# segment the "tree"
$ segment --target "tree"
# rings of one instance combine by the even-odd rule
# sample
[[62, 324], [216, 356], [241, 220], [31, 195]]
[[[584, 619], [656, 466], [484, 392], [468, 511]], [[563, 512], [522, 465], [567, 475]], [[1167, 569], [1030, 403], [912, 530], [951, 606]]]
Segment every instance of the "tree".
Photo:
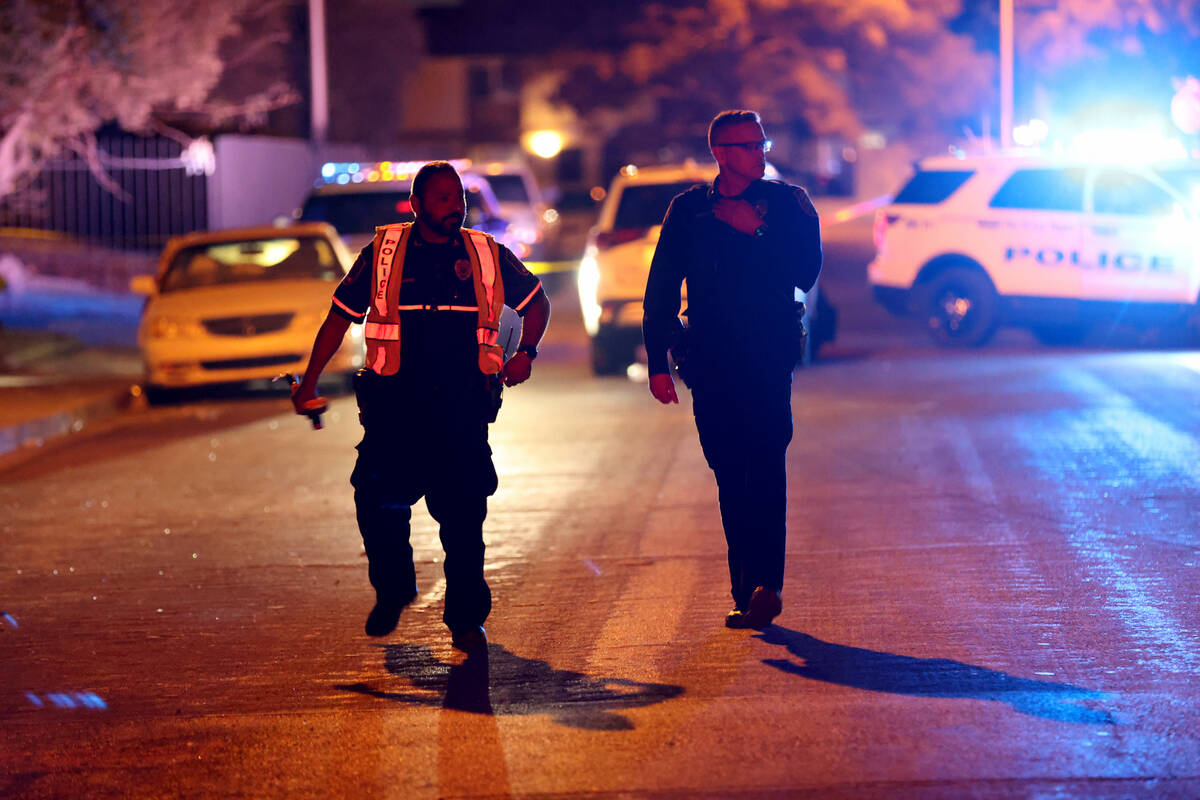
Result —
[[989, 107], [994, 95], [995, 58], [975, 50], [970, 37], [950, 32], [947, 24], [961, 12], [960, 0], [715, 0], [683, 6], [649, 5], [625, 29], [630, 43], [618, 52], [574, 56], [558, 98], [584, 116], [611, 121], [632, 148], [691, 138], [695, 148], [715, 110], [745, 106], [761, 111], [771, 127], [801, 139], [814, 134], [855, 138], [867, 128], [884, 128], [890, 135], [916, 139], [958, 133], [964, 119], [973, 119]]
[[[110, 188], [95, 137], [96, 129], [112, 122], [131, 132], [158, 131], [188, 142], [191, 137], [173, 120], [183, 120], [186, 127], [224, 126], [261, 120], [268, 111], [294, 101], [295, 95], [284, 82], [261, 82], [240, 97], [223, 97], [214, 90], [231, 61], [243, 61], [287, 38], [280, 30], [263, 30], [262, 22], [283, 0], [4, 0], [0, 14], [0, 199], [15, 193], [28, 183], [46, 160], [70, 151], [85, 158], [99, 180]], [[241, 35], [239, 52], [224, 58], [220, 46]]]
[[1030, 4], [1017, 1], [1014, 7], [1020, 34], [1016, 39], [1023, 55], [1045, 68], [1053, 68], [1106, 57], [1115, 53], [1137, 56], [1146, 56], [1155, 44], [1179, 35], [1193, 46], [1181, 49], [1171, 48], [1173, 55], [1196, 59], [1194, 43], [1200, 35], [1200, 4], [1193, 0], [1057, 0], [1053, 3], [1037, 2]]
[[1018, 103], [1033, 114], [1073, 120], [1073, 127], [1132, 125], [1147, 119], [1165, 120], [1176, 85], [1190, 75], [1200, 74], [1200, 51], [1195, 44], [1200, 35], [1200, 4], [1193, 0], [1057, 0], [1051, 4], [1042, 0], [1016, 0], [1015, 39], [1017, 50]]
[[[1200, 34], [1200, 4], [1193, 0], [1014, 0], [1015, 104], [1018, 117], [1033, 116], [1065, 123], [1068, 128], [1086, 129], [1090, 125], [1133, 125], [1138, 119], [1163, 117], [1174, 91], [1185, 82], [1188, 75], [1200, 75], [1200, 49], [1195, 46]], [[979, 48], [996, 52], [999, 43], [998, 0], [964, 0], [965, 11], [955, 27], [971, 34]]]

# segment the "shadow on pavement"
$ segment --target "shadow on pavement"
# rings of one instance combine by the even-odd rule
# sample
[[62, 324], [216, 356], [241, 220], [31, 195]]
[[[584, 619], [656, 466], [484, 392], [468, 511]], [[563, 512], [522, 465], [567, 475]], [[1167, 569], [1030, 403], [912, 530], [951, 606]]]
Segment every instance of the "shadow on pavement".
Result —
[[979, 699], [1006, 703], [1020, 713], [1057, 721], [1102, 725], [1117, 725], [1111, 714], [1079, 705], [1079, 701], [1103, 699], [1107, 694], [1067, 684], [1023, 678], [986, 668], [946, 659], [923, 659], [825, 642], [808, 635], [774, 625], [756, 636], [769, 644], [782, 646], [799, 661], [787, 659], [765, 659], [764, 663], [791, 674], [815, 680], [878, 692], [926, 697]]
[[618, 678], [592, 678], [577, 672], [554, 669], [546, 662], [517, 656], [500, 645], [491, 643], [485, 652], [473, 655], [458, 664], [439, 660], [427, 645], [404, 644], [384, 645], [386, 670], [393, 675], [406, 679], [411, 685], [412, 691], [383, 691], [363, 683], [339, 685], [339, 689], [397, 702], [445, 708], [486, 715], [515, 715], [550, 714], [561, 725], [590, 730], [631, 730], [634, 726], [620, 711], [654, 704], [682, 695], [684, 688], [676, 685], [648, 683]]

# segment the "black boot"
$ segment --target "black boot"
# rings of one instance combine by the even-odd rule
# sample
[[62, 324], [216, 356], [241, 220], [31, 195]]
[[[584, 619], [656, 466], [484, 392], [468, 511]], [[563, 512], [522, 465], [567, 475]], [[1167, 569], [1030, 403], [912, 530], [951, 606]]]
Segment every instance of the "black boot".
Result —
[[397, 626], [402, 610], [416, 598], [415, 590], [412, 595], [406, 599], [399, 600], [378, 596], [376, 603], [365, 622], [365, 632], [368, 636], [377, 637], [383, 637], [394, 631]]

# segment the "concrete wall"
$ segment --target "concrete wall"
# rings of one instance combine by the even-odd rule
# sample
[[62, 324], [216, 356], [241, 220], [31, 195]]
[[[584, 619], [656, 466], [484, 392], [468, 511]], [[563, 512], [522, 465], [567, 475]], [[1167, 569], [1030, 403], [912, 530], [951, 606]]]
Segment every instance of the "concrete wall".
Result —
[[234, 135], [218, 136], [215, 142], [215, 172], [210, 176], [208, 185], [209, 225], [212, 230], [270, 223], [277, 215], [290, 213], [303, 198], [319, 171], [319, 165], [314, 164], [316, 156], [306, 140]]
[[215, 170], [208, 183], [208, 209], [210, 230], [272, 223], [277, 216], [290, 216], [293, 210], [301, 205], [325, 161], [349, 161], [366, 159], [366, 149], [360, 145], [335, 143], [316, 146], [306, 140], [242, 135], [224, 135], [217, 138], [215, 144]]
[[463, 135], [469, 123], [466, 86], [469, 62], [462, 58], [439, 58], [423, 61], [416, 73], [403, 81], [405, 97], [404, 102], [404, 131], [410, 135], [429, 135], [443, 132], [455, 135]]

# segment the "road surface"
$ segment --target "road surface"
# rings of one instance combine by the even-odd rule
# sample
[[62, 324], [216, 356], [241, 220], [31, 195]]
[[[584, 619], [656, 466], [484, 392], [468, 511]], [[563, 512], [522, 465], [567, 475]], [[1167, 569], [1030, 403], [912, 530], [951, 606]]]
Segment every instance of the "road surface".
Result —
[[0, 797], [278, 797], [1191, 797], [1200, 796], [1200, 613], [1200, 354], [1168, 351], [1039, 348], [1017, 333], [982, 351], [947, 353], [927, 346], [916, 327], [889, 319], [871, 305], [862, 284], [863, 244], [831, 241], [826, 285], [842, 313], [843, 334], [820, 365], [798, 372], [794, 391], [796, 437], [789, 452], [789, 548], [783, 615], [765, 632], [725, 630], [728, 584], [714, 489], [687, 408], [654, 405], [641, 380], [592, 378], [570, 292], [559, 293], [551, 338], [529, 384], [508, 392], [492, 437], [501, 484], [487, 521], [488, 575], [495, 597], [487, 659], [462, 659], [441, 625], [440, 553], [435, 526], [421, 508], [413, 525], [421, 595], [390, 638], [372, 641], [361, 630], [372, 601], [348, 483], [358, 431], [352, 398], [335, 399], [326, 429], [316, 434], [278, 396], [220, 398], [140, 411], [1, 473], [0, 644], [6, 676], [0, 695]]

